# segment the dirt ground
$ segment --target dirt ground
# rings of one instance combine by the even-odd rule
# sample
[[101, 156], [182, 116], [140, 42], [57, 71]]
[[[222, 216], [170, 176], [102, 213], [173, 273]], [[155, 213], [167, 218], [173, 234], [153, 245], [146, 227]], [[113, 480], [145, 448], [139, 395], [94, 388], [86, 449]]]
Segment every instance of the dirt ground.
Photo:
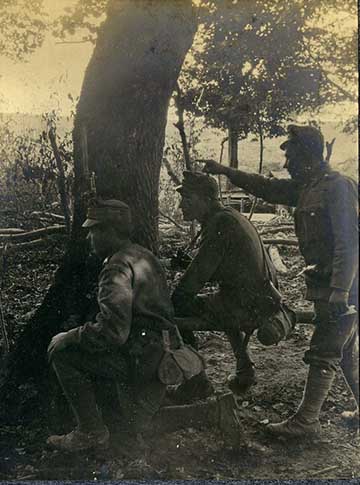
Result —
[[[312, 330], [310, 325], [299, 325], [288, 340], [270, 348], [264, 348], [253, 336], [251, 346], [259, 383], [238, 401], [247, 446], [237, 451], [228, 448], [219, 435], [216, 428], [199, 430], [192, 428], [149, 438], [147, 454], [123, 460], [109, 452], [99, 456], [91, 453], [65, 454], [48, 450], [44, 444], [49, 433], [45, 417], [38, 416], [30, 422], [14, 425], [0, 422], [0, 480], [40, 480], [173, 479], [350, 479], [360, 477], [359, 436], [344, 423], [340, 413], [353, 407], [352, 401], [339, 373], [322, 412], [322, 437], [315, 442], [284, 442], [268, 437], [264, 431], [266, 422], [282, 420], [293, 413], [300, 400], [307, 368], [302, 361]], [[4, 315], [12, 341], [41, 300], [51, 282], [62, 253], [62, 243], [60, 239], [50, 242], [45, 249], [34, 251], [25, 251], [9, 258], [9, 265], [3, 291]], [[201, 351], [206, 358], [208, 374], [218, 393], [227, 392], [226, 378], [234, 368], [234, 359], [228, 343], [223, 334], [216, 332], [198, 333]], [[289, 271], [280, 277], [282, 289], [291, 305], [299, 309], [310, 309], [309, 305], [303, 299], [304, 287], [302, 277], [298, 275], [303, 266], [296, 247], [280, 246], [280, 254]], [[21, 392], [28, 393], [32, 391], [25, 386]], [[169, 247], [165, 245], [164, 253], [169, 253]]]

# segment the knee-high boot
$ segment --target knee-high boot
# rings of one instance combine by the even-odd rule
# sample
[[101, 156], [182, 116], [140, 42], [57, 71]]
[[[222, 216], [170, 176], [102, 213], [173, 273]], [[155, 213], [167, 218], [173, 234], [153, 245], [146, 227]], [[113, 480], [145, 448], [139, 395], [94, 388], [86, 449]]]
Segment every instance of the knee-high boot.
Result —
[[320, 430], [319, 415], [324, 402], [332, 385], [336, 373], [330, 369], [325, 369], [311, 365], [310, 366], [306, 384], [304, 390], [303, 397], [298, 409], [294, 416], [280, 423], [268, 424], [267, 429], [271, 434], [292, 438], [309, 436], [318, 434]]
[[228, 378], [228, 386], [234, 394], [244, 394], [251, 386], [256, 384], [256, 379], [255, 372], [248, 347], [249, 337], [237, 327], [230, 330], [227, 330], [226, 333], [234, 353], [236, 360], [236, 374], [231, 374]]
[[357, 408], [359, 407], [359, 337], [357, 332], [356, 332], [349, 347], [345, 350], [341, 364], [342, 371], [346, 382], [356, 402]]

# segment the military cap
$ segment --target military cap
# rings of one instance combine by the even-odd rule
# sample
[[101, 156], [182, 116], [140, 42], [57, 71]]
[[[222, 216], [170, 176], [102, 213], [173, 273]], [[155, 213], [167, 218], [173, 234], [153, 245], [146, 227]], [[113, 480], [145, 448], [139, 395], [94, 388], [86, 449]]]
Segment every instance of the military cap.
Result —
[[95, 225], [102, 223], [118, 223], [122, 225], [126, 228], [130, 228], [131, 224], [131, 211], [129, 206], [125, 203], [121, 201], [114, 199], [108, 200], [101, 200], [97, 201], [95, 205], [88, 208], [87, 214], [87, 218], [84, 223], [82, 227], [89, 228]]
[[206, 196], [212, 199], [218, 199], [218, 186], [215, 180], [211, 177], [201, 172], [184, 171], [182, 184], [175, 189], [181, 194], [192, 193], [196, 193], [200, 195]]
[[306, 149], [306, 151], [321, 158], [322, 158], [323, 154], [324, 144], [324, 139], [322, 134], [319, 129], [315, 127], [310, 125], [306, 126], [288, 125], [287, 129], [288, 131], [288, 140], [281, 144], [280, 147], [281, 150], [286, 150], [287, 146], [291, 143], [295, 142], [301, 146]]

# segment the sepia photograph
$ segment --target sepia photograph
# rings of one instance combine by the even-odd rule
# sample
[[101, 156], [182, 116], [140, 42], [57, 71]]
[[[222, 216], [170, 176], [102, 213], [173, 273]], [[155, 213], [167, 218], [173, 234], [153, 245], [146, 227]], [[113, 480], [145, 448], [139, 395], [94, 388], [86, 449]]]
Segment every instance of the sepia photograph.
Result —
[[0, 0], [0, 483], [138, 481], [216, 482], [345, 480], [355, 484], [360, 478], [358, 281], [358, 6], [356, 0]]

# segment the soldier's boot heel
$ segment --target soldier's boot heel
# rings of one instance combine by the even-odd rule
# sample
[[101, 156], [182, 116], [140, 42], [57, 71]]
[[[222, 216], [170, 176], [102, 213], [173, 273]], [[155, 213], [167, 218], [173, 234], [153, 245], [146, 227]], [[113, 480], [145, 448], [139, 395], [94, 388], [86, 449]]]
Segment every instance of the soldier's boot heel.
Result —
[[165, 405], [180, 405], [187, 404], [194, 400], [198, 400], [205, 399], [211, 396], [214, 392], [214, 388], [212, 384], [207, 376], [205, 372], [201, 372], [199, 375], [195, 376], [189, 380], [185, 382], [179, 386], [173, 391], [167, 390]]
[[269, 424], [265, 428], [268, 433], [274, 436], [279, 437], [291, 439], [302, 438], [312, 439], [317, 438], [320, 436], [321, 429], [320, 422], [316, 420], [312, 422], [307, 422], [296, 415], [288, 419], [279, 423], [275, 423]]
[[74, 452], [88, 450], [106, 450], [109, 446], [109, 430], [105, 425], [102, 429], [91, 432], [82, 432], [76, 429], [65, 435], [52, 435], [47, 440], [47, 445], [52, 448], [67, 452]]
[[238, 371], [234, 374], [229, 375], [227, 380], [227, 384], [230, 390], [236, 395], [241, 395], [245, 393], [253, 386], [257, 384], [256, 375], [253, 365]]
[[319, 415], [323, 404], [332, 385], [335, 374], [333, 370], [320, 368], [315, 366], [310, 366], [306, 384], [304, 389], [303, 398], [297, 411], [294, 416], [282, 422], [267, 425], [266, 431], [277, 436], [287, 438], [314, 438], [320, 434], [320, 428]]

